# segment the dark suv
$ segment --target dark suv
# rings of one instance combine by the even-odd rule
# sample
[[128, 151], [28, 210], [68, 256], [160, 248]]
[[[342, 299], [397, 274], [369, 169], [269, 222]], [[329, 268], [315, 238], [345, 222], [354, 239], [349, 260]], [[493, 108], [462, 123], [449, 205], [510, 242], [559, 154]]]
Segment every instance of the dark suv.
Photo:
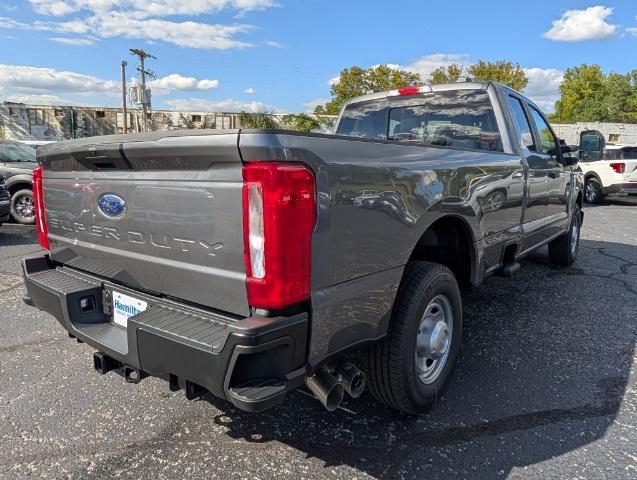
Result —
[[10, 205], [10, 212], [12, 217], [18, 222], [22, 224], [33, 224], [35, 221], [35, 213], [33, 201], [32, 186], [32, 171], [37, 166], [36, 159], [36, 150], [31, 146], [18, 142], [10, 140], [0, 140], [0, 175], [4, 176], [6, 184], [6, 188], [11, 196]]

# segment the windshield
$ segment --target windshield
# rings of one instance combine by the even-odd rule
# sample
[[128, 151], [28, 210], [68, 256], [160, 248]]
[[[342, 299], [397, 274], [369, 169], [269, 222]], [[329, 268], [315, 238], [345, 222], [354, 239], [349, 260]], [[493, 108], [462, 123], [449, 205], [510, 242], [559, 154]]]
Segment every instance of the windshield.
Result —
[[28, 145], [17, 142], [0, 142], [0, 160], [7, 162], [36, 162], [36, 149]]
[[440, 146], [462, 149], [497, 151], [503, 151], [499, 130], [489, 95], [485, 90], [458, 90], [437, 92], [413, 97], [401, 97], [390, 100], [383, 99], [361, 102], [349, 105], [344, 111], [336, 133], [342, 135], [353, 136], [381, 140], [388, 140], [403, 143]]

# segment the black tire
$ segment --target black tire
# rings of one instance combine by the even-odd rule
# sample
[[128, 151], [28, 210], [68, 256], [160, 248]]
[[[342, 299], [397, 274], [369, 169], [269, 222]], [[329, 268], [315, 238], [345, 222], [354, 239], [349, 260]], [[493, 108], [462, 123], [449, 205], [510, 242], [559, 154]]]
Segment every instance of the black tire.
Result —
[[593, 178], [588, 178], [590, 179], [586, 180], [584, 192], [584, 199], [587, 203], [594, 204], [600, 204], [604, 201], [604, 196], [601, 183], [597, 179]]
[[[18, 191], [11, 196], [11, 214], [15, 221], [24, 225], [33, 225], [35, 222], [35, 210], [33, 207], [33, 194], [31, 189], [23, 189]], [[23, 208], [24, 202], [31, 205], [30, 210]]]
[[581, 230], [581, 214], [579, 206], [576, 206], [573, 212], [570, 226], [567, 233], [555, 239], [549, 243], [548, 248], [550, 261], [555, 265], [564, 266], [569, 266], [573, 264], [577, 256]]
[[[365, 360], [370, 390], [377, 401], [399, 411], [411, 414], [417, 413], [436, 401], [440, 396], [452, 372], [457, 359], [461, 341], [462, 317], [462, 303], [459, 288], [454, 275], [446, 266], [433, 263], [420, 261], [408, 264], [396, 298], [389, 331], [387, 337], [369, 350]], [[432, 301], [443, 296], [448, 299], [452, 313], [452, 329], [446, 362], [442, 363], [437, 377], [430, 383], [423, 383], [418, 374], [416, 364], [416, 340], [424, 313]]]

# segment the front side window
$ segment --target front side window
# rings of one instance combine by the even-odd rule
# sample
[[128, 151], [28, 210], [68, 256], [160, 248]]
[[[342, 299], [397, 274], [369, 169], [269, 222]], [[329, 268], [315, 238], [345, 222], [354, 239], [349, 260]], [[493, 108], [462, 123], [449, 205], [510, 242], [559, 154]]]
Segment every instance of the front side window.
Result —
[[546, 121], [539, 111], [532, 107], [531, 106], [530, 111], [540, 136], [541, 148], [541, 153], [552, 156], [557, 156], [558, 148], [557, 140]]
[[537, 149], [534, 142], [532, 131], [532, 129], [521, 102], [518, 98], [509, 95], [508, 100], [512, 114], [518, 130], [522, 144], [530, 151], [535, 152]]

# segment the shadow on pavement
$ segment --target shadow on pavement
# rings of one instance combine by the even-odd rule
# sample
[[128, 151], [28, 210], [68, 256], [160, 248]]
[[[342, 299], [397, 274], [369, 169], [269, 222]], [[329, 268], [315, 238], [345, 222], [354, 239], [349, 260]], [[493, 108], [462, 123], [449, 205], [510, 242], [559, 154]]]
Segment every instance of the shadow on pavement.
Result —
[[19, 245], [31, 245], [38, 242], [36, 230], [34, 226], [26, 226], [11, 224], [3, 224], [0, 227], [0, 247], [4, 246]]
[[535, 254], [525, 261], [519, 275], [512, 279], [493, 278], [465, 294], [465, 328], [463, 350], [456, 372], [440, 402], [418, 417], [399, 415], [379, 405], [367, 394], [332, 414], [325, 412], [317, 401], [302, 392], [295, 393], [282, 406], [261, 414], [246, 414], [232, 409], [225, 403], [210, 399], [223, 412], [213, 420], [226, 427], [228, 437], [251, 443], [279, 442], [325, 462], [325, 467], [347, 465], [378, 478], [426, 476], [430, 478], [455, 476], [489, 478], [506, 475], [514, 468], [532, 465], [572, 451], [602, 438], [618, 413], [631, 368], [637, 331], [634, 320], [637, 316], [637, 246], [582, 240], [580, 255], [575, 265], [564, 269], [550, 265], [545, 254]]
[[637, 195], [619, 195], [617, 196], [606, 196], [600, 204], [584, 204], [584, 209], [591, 208], [596, 208], [610, 205], [617, 206], [637, 206]]

